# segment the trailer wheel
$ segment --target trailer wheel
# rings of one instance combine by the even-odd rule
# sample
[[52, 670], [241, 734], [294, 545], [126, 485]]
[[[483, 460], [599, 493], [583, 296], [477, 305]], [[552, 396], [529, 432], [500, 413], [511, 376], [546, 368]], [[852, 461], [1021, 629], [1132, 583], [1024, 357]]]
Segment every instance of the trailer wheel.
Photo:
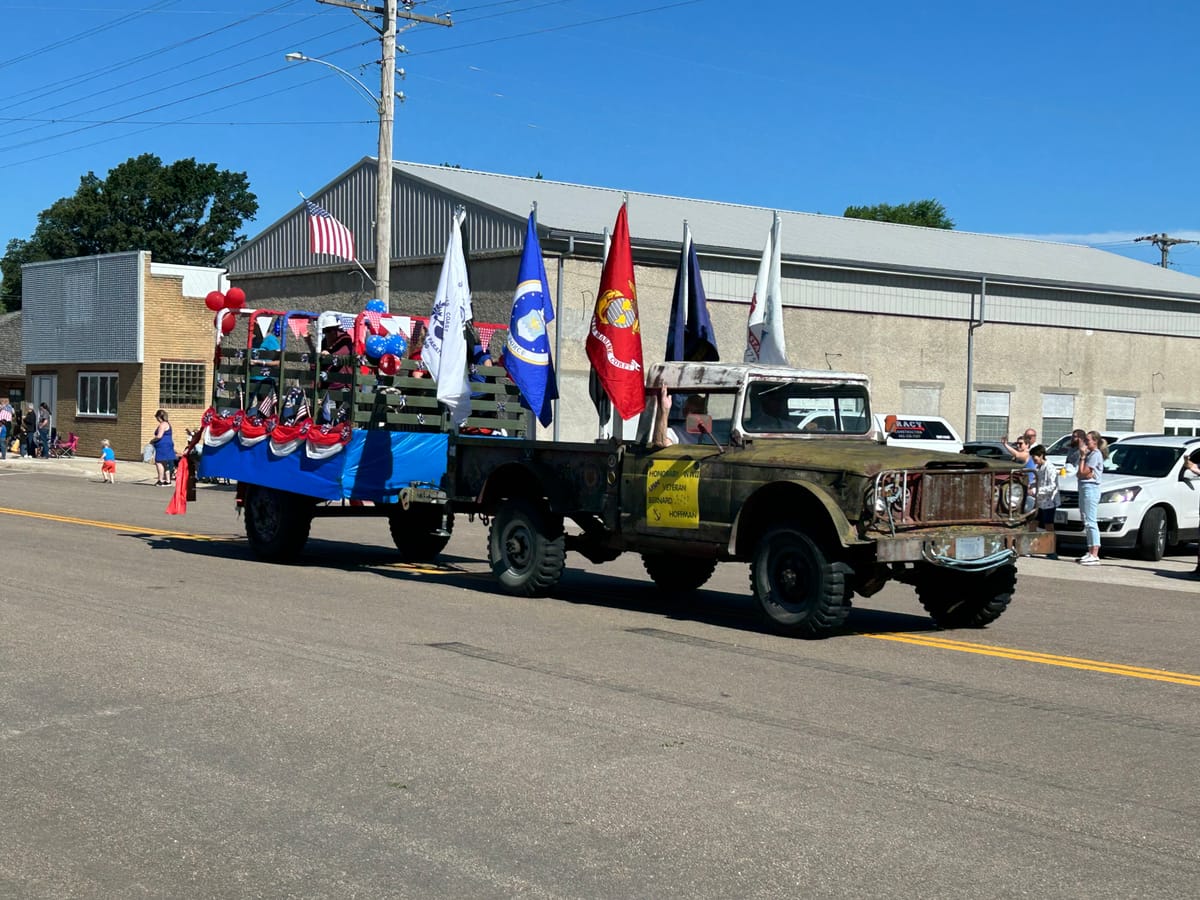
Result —
[[423, 505], [411, 507], [407, 510], [397, 508], [389, 512], [389, 531], [402, 559], [409, 562], [425, 562], [434, 560], [445, 548], [450, 539], [453, 526], [453, 512], [447, 512], [446, 533], [440, 534], [442, 523], [442, 506]]
[[540, 596], [547, 594], [559, 581], [565, 566], [565, 537], [561, 519], [523, 499], [511, 498], [503, 500], [493, 517], [489, 533], [489, 559], [492, 570], [504, 591], [513, 595]]
[[281, 490], [247, 484], [243, 504], [245, 528], [248, 541], [255, 556], [260, 560], [272, 562], [294, 562], [298, 560], [308, 539], [312, 520], [312, 502], [305, 498]]
[[840, 627], [850, 612], [850, 592], [847, 586], [848, 566], [839, 562], [830, 563], [820, 548], [808, 535], [789, 527], [778, 527], [767, 532], [758, 543], [750, 568], [751, 588], [764, 623], [779, 632], [801, 637], [821, 637]]
[[676, 594], [690, 593], [702, 587], [712, 575], [717, 565], [717, 560], [683, 556], [669, 553], [647, 553], [642, 555], [643, 567], [659, 589], [665, 592]]
[[940, 628], [982, 628], [996, 620], [1008, 608], [1016, 583], [1016, 565], [1006, 565], [985, 574], [964, 573], [931, 566], [917, 579], [916, 588], [921, 604]]

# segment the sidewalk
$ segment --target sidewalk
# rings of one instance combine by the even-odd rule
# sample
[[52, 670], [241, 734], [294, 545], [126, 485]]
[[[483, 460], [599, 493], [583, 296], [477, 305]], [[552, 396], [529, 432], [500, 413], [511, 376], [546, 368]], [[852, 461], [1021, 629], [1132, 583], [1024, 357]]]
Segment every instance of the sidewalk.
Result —
[[[99, 457], [80, 456], [60, 459], [24, 458], [10, 452], [5, 460], [0, 460], [0, 473], [21, 472], [43, 474], [53, 474], [90, 479], [99, 482], [101, 478]], [[116, 478], [117, 482], [154, 484], [157, 479], [155, 464], [118, 459], [117, 463]]]

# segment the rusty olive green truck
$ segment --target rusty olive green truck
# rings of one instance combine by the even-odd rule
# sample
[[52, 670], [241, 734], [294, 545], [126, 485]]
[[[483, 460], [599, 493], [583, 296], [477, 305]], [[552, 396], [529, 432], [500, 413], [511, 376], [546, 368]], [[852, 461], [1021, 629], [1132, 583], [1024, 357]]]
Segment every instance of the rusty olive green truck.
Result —
[[[599, 564], [628, 551], [640, 554], [649, 577], [663, 590], [680, 594], [702, 587], [720, 562], [748, 562], [751, 594], [765, 623], [783, 633], [815, 638], [837, 630], [847, 618], [854, 594], [869, 598], [891, 580], [911, 584], [928, 614], [942, 627], [983, 627], [1002, 614], [1015, 591], [1017, 555], [1053, 551], [1053, 535], [1035, 529], [1027, 472], [969, 456], [885, 445], [875, 427], [867, 376], [766, 366], [711, 363], [662, 363], [647, 372], [647, 405], [634, 440], [569, 443], [494, 437], [451, 437], [445, 487], [454, 511], [490, 517], [488, 556], [499, 585], [509, 593], [533, 596], [549, 593], [561, 578], [568, 549]], [[661, 396], [668, 397], [670, 410], [657, 422]]]

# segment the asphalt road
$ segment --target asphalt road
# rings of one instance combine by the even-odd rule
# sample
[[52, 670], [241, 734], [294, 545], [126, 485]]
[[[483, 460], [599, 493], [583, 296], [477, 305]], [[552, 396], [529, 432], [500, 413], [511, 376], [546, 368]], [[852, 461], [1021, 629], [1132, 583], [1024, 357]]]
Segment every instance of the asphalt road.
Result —
[[72, 470], [0, 463], [0, 544], [6, 576], [0, 599], [0, 897], [724, 898], [841, 897], [1190, 897], [1200, 883], [1200, 584], [1187, 577], [1195, 557], [1154, 564], [1109, 559], [1099, 568], [1026, 558], [1013, 608], [987, 630], [934, 632], [908, 587], [860, 600], [844, 635], [809, 643], [759, 631], [749, 606], [746, 566], [725, 564], [692, 604], [674, 605], [659, 596], [632, 556], [588, 571], [577, 556], [555, 599], [523, 600], [492, 592], [481, 524], [460, 523], [442, 569], [397, 565], [382, 520], [317, 520], [308, 564], [289, 568], [252, 562], [228, 489], [205, 486], [185, 518], [165, 516], [166, 491], [141, 483], [99, 484], [94, 464]]

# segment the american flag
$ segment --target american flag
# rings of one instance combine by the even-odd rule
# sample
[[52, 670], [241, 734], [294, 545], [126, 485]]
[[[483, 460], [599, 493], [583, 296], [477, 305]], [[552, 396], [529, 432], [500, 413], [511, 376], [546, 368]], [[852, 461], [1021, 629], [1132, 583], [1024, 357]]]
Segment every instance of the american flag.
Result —
[[305, 199], [305, 207], [308, 215], [312, 252], [328, 254], [352, 261], [356, 259], [354, 238], [350, 230], [324, 209], [311, 201]]

